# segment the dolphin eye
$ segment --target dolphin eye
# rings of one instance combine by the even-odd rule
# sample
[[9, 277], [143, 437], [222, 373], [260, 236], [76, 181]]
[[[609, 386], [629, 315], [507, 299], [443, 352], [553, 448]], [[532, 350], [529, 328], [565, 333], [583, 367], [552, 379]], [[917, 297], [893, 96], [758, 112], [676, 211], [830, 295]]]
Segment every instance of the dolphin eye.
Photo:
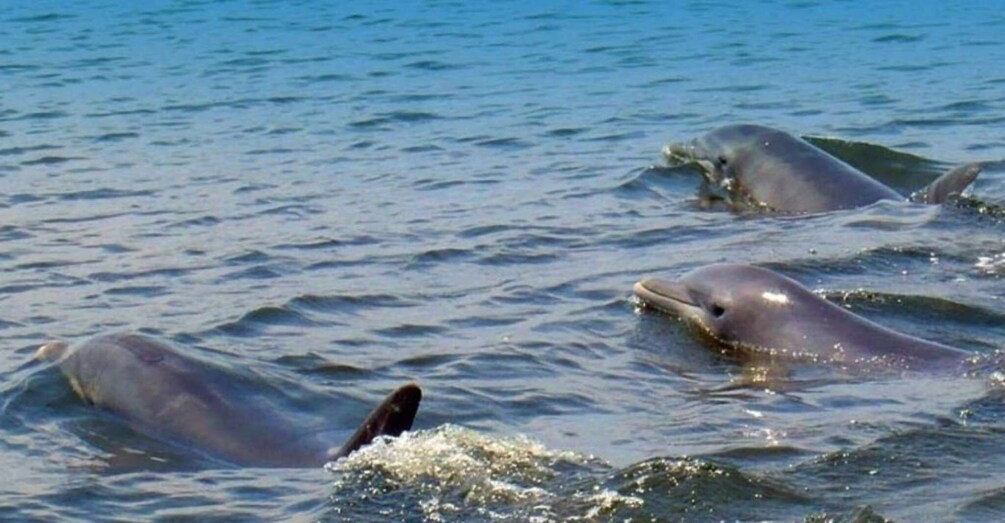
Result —
[[710, 311], [713, 316], [717, 318], [722, 316], [725, 312], [725, 310], [722, 306], [717, 303], [713, 302], [710, 307]]
[[717, 160], [719, 165], [723, 167], [727, 165], [727, 159], [724, 155], [720, 155]]

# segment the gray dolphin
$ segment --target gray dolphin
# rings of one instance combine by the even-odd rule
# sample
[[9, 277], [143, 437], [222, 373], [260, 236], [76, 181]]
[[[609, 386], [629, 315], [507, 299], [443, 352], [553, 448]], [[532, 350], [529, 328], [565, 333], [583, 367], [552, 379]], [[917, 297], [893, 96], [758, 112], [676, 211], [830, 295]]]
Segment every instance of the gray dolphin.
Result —
[[[747, 201], [781, 212], [818, 212], [863, 207], [884, 199], [904, 200], [901, 194], [807, 142], [782, 131], [764, 126], [744, 124], [721, 127], [690, 142], [666, 145], [662, 151], [668, 160], [699, 163], [712, 185], [725, 189], [732, 198]], [[974, 181], [982, 169], [980, 163], [970, 163], [953, 169], [910, 197], [911, 201], [936, 204], [958, 195]]]
[[140, 432], [199, 450], [209, 456], [241, 466], [282, 467], [300, 467], [319, 466], [330, 460], [347, 455], [381, 435], [396, 436], [410, 429], [421, 399], [421, 389], [413, 383], [399, 387], [374, 409], [354, 434], [343, 445], [333, 447], [316, 433], [300, 428], [267, 404], [235, 375], [209, 363], [182, 354], [166, 344], [142, 335], [128, 333], [99, 336], [73, 348], [62, 342], [51, 342], [40, 347], [35, 355], [38, 359], [55, 362], [83, 400], [122, 417]]
[[748, 351], [854, 364], [875, 362], [905, 368], [944, 368], [962, 365], [969, 353], [955, 348], [899, 333], [860, 317], [810, 291], [794, 280], [763, 268], [738, 264], [717, 264], [698, 268], [675, 281], [647, 278], [635, 284], [634, 293], [643, 305], [677, 316], [693, 324], [719, 342]]

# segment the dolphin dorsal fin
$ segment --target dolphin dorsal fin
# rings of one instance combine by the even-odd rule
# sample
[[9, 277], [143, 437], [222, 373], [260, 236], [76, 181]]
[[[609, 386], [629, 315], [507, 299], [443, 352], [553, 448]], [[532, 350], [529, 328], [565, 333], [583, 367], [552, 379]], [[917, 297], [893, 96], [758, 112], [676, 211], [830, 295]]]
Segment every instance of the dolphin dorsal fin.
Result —
[[400, 387], [387, 396], [370, 414], [357, 430], [340, 448], [329, 451], [329, 459], [335, 459], [349, 455], [354, 451], [368, 444], [375, 438], [381, 435], [398, 436], [411, 428], [422, 396], [421, 390], [414, 382]]
[[959, 196], [977, 177], [983, 168], [983, 164], [974, 162], [966, 164], [955, 168], [941, 176], [924, 188], [912, 194], [909, 199], [915, 203], [940, 204], [955, 196]]

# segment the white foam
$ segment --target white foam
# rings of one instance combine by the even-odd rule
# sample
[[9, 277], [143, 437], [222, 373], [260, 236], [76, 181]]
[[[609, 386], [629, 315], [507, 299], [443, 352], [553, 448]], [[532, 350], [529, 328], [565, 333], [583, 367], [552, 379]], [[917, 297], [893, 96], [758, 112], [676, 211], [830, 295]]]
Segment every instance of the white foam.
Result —
[[[569, 493], [550, 491], [560, 488], [562, 471], [590, 469], [608, 471], [611, 465], [595, 457], [570, 451], [553, 451], [524, 436], [502, 438], [485, 435], [472, 430], [452, 425], [445, 425], [432, 430], [404, 434], [397, 438], [381, 438], [347, 457], [328, 464], [327, 469], [339, 475], [335, 487], [376, 493], [396, 489], [418, 491], [422, 500], [418, 505], [427, 520], [442, 521], [473, 513], [497, 521], [537, 521], [542, 522], [593, 519], [596, 514], [608, 514], [619, 506], [636, 507], [642, 504], [641, 499], [606, 490]], [[556, 502], [564, 506], [556, 509]]]

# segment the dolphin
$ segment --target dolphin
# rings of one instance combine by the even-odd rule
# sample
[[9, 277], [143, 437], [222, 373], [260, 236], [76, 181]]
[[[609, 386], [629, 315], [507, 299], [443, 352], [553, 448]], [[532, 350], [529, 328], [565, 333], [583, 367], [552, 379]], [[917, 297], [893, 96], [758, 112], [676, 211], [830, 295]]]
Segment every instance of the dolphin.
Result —
[[421, 389], [415, 384], [405, 384], [387, 396], [369, 415], [350, 438], [340, 445], [333, 446], [317, 433], [300, 427], [278, 412], [237, 376], [215, 365], [183, 354], [164, 342], [135, 333], [122, 333], [96, 337], [74, 348], [63, 342], [51, 342], [41, 346], [36, 353], [36, 359], [55, 363], [68, 379], [76, 393], [86, 402], [118, 415], [140, 432], [176, 444], [192, 448], [210, 457], [239, 466], [276, 467], [312, 467], [348, 455], [381, 435], [397, 436], [411, 428], [421, 400]]
[[[806, 141], [779, 130], [760, 125], [742, 124], [721, 127], [689, 142], [666, 145], [663, 150], [664, 157], [673, 162], [695, 162], [702, 168], [711, 185], [724, 189], [734, 201], [748, 201], [773, 211], [796, 213], [811, 213], [863, 207], [881, 200], [905, 200], [904, 196]], [[923, 189], [914, 193], [908, 200], [920, 203], [938, 204], [962, 193], [977, 177], [982, 169], [981, 163], [967, 163], [948, 172]]]
[[740, 264], [715, 264], [696, 269], [673, 281], [654, 278], [643, 279], [634, 285], [634, 294], [642, 305], [682, 318], [718, 342], [745, 351], [853, 364], [876, 362], [908, 369], [961, 366], [971, 354], [960, 349], [899, 333], [856, 315], [812, 292], [796, 281], [764, 268]]

